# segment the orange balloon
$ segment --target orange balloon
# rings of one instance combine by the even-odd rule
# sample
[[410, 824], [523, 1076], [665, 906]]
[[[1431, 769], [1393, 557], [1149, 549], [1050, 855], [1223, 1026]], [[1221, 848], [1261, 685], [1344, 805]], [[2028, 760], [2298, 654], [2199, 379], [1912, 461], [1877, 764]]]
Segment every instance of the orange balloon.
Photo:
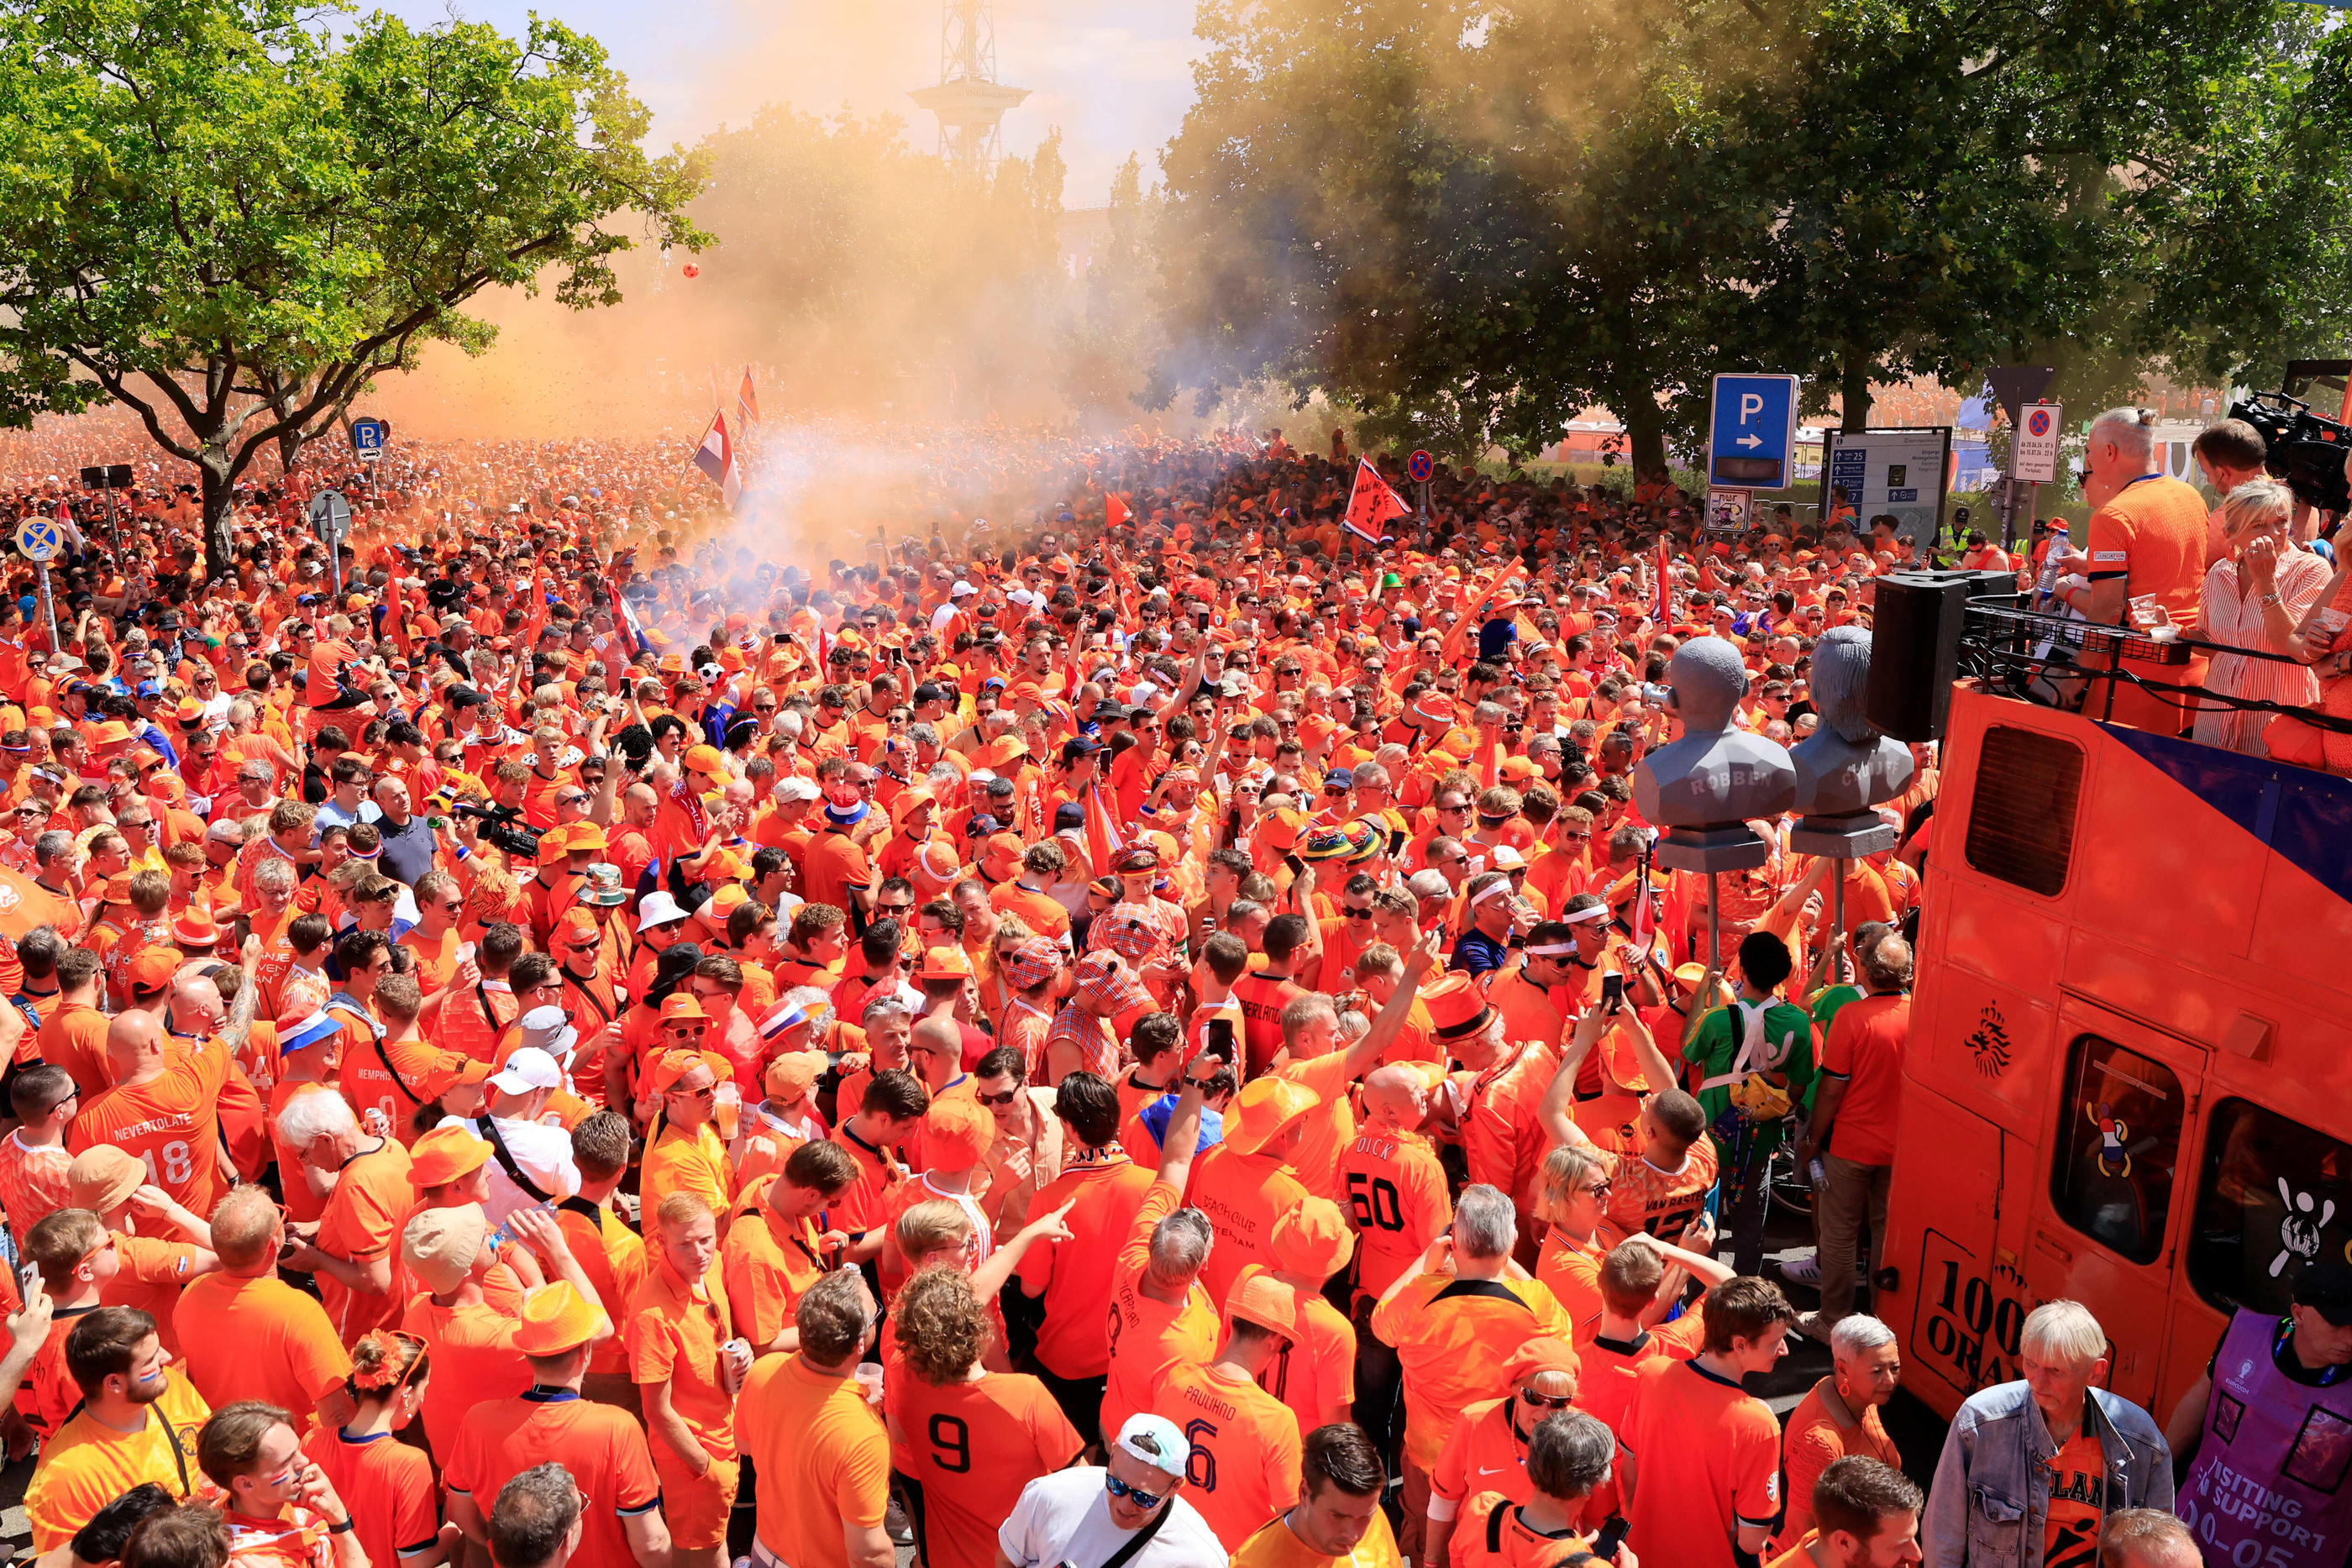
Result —
[[690, 279], [699, 276], [699, 268], [698, 264], [688, 262], [682, 268], [683, 276]]

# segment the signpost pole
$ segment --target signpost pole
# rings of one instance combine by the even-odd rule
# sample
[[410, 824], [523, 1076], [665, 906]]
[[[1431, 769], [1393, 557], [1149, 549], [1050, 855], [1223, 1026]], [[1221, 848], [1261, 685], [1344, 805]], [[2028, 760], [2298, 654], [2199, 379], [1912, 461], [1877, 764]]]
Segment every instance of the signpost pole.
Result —
[[51, 572], [47, 561], [44, 559], [38, 563], [40, 601], [53, 653], [62, 652], [62, 643], [56, 617], [51, 585]]

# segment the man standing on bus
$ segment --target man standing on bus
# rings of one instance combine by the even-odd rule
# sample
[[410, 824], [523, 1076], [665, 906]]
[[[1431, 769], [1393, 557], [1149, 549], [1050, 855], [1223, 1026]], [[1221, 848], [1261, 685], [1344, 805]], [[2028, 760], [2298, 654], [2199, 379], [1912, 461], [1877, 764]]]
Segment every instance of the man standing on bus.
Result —
[[1932, 1485], [1922, 1534], [1928, 1568], [1998, 1563], [2003, 1568], [2095, 1568], [2103, 1520], [2126, 1508], [2170, 1508], [2174, 1496], [2169, 1448], [2150, 1415], [2102, 1387], [2108, 1374], [2107, 1335], [2085, 1306], [2063, 1299], [2045, 1303], [2028, 1315], [2021, 1334], [2022, 1380], [1983, 1389], [1964, 1402], [1953, 1418]]
[[2325, 1255], [2304, 1269], [2294, 1282], [2290, 1309], [2284, 1318], [2242, 1308], [2234, 1313], [2204, 1375], [2176, 1406], [2167, 1431], [2178, 1452], [2190, 1456], [2177, 1507], [2210, 1561], [2228, 1563], [2243, 1549], [2281, 1568], [2341, 1564], [2352, 1527], [2352, 1489], [2342, 1486], [2352, 1456], [2352, 1264]]

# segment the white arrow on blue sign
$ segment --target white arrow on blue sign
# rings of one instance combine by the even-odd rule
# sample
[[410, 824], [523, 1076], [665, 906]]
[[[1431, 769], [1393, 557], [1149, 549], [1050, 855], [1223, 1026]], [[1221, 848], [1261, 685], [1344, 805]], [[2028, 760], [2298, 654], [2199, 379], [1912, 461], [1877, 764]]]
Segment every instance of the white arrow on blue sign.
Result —
[[1795, 436], [1800, 379], [1792, 375], [1719, 374], [1713, 379], [1707, 476], [1709, 485], [1759, 489], [1782, 489], [1790, 484]]

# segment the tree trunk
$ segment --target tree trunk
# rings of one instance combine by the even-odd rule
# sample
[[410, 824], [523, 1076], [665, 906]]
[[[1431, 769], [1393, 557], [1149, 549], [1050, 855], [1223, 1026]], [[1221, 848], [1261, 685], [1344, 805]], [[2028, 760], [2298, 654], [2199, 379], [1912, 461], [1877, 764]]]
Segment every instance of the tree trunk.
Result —
[[1646, 479], [1663, 484], [1670, 478], [1664, 440], [1664, 422], [1653, 392], [1644, 387], [1623, 399], [1626, 406], [1617, 411], [1625, 427], [1628, 455], [1637, 480]]
[[1842, 431], [1848, 433], [1858, 433], [1868, 429], [1868, 415], [1872, 402], [1869, 387], [1872, 355], [1862, 347], [1850, 345], [1841, 366]]
[[234, 570], [227, 525], [234, 502], [229, 453], [207, 446], [199, 464], [207, 580], [212, 581], [232, 575]]

